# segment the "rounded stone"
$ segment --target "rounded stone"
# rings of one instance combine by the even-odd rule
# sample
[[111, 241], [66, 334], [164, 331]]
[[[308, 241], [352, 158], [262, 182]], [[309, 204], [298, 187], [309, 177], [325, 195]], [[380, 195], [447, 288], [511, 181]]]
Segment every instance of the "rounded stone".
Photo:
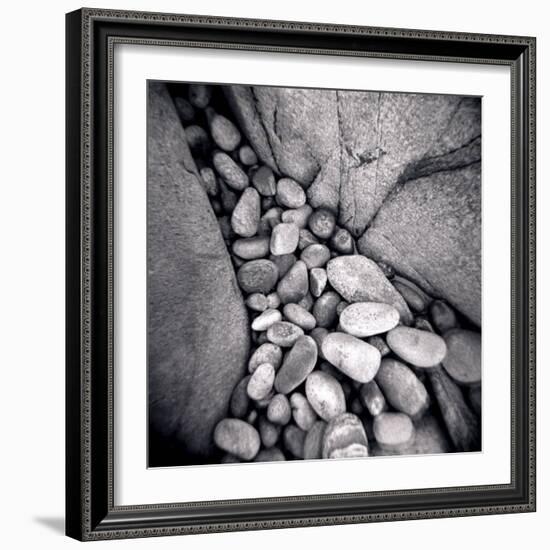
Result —
[[256, 293], [249, 295], [245, 302], [248, 308], [254, 311], [261, 312], [265, 311], [268, 307], [268, 302], [267, 297], [263, 294], [259, 293]]
[[378, 349], [382, 357], [384, 357], [390, 353], [391, 351], [385, 341], [383, 337], [379, 335], [375, 335], [367, 338], [367, 342]]
[[281, 303], [280, 299], [277, 293], [273, 292], [267, 295], [267, 297], [268, 307], [273, 308], [275, 308], [274, 309], [279, 307]]
[[330, 240], [330, 245], [333, 250], [338, 253], [346, 255], [354, 253], [354, 241], [352, 236], [350, 232], [343, 228], [337, 228], [333, 234]]
[[233, 253], [243, 259], [248, 260], [263, 258], [268, 255], [270, 246], [270, 239], [265, 236], [257, 236], [253, 237], [240, 239], [235, 240], [232, 247]]
[[276, 181], [272, 169], [264, 165], [253, 171], [252, 176], [252, 184], [262, 196], [267, 197], [274, 196], [276, 193]]
[[248, 365], [249, 372], [253, 373], [260, 364], [269, 363], [276, 369], [278, 369], [282, 360], [282, 351], [281, 347], [270, 342], [267, 342], [260, 345], [254, 352], [250, 358]]
[[215, 444], [221, 449], [243, 460], [252, 460], [257, 454], [260, 448], [260, 436], [255, 428], [242, 420], [234, 418], [227, 418], [220, 421], [216, 426], [213, 436]]
[[325, 266], [330, 259], [330, 252], [329, 248], [325, 245], [321, 244], [312, 244], [304, 249], [301, 254], [300, 258], [306, 265], [308, 269], [317, 268]]
[[267, 419], [271, 422], [277, 425], [287, 425], [291, 418], [291, 407], [288, 398], [282, 394], [276, 394], [271, 400], [267, 408]]
[[290, 424], [284, 428], [282, 438], [285, 447], [290, 454], [296, 458], [303, 458], [304, 454], [304, 444], [306, 433], [297, 426]]
[[323, 438], [327, 423], [322, 420], [317, 420], [309, 430], [306, 435], [304, 442], [304, 459], [307, 460], [322, 458], [322, 448]]
[[343, 413], [329, 421], [324, 434], [322, 446], [322, 458], [368, 457], [368, 449], [368, 440], [362, 422], [356, 415], [349, 413]]
[[300, 229], [299, 235], [299, 239], [298, 248], [302, 250], [313, 244], [319, 244], [318, 240], [309, 230], [304, 228], [305, 229]]
[[258, 233], [263, 236], [270, 236], [271, 232], [275, 226], [281, 222], [281, 209], [278, 207], [272, 207], [264, 213], [260, 220], [259, 228], [258, 229]]
[[271, 255], [269, 258], [277, 267], [279, 271], [279, 277], [283, 278], [292, 266], [296, 263], [297, 259], [294, 254], [284, 254], [282, 255]]
[[254, 319], [251, 325], [252, 330], [257, 331], [264, 331], [269, 329], [273, 324], [282, 320], [282, 315], [280, 311], [276, 309], [267, 309]]
[[298, 208], [302, 206], [306, 203], [306, 195], [302, 187], [297, 182], [290, 178], [281, 178], [277, 183], [276, 199], [278, 203], [288, 208]]
[[340, 296], [335, 291], [327, 291], [319, 297], [315, 302], [313, 308], [313, 314], [317, 322], [317, 326], [325, 328], [331, 327], [337, 321], [337, 307], [341, 300]]
[[451, 329], [459, 327], [456, 315], [454, 311], [446, 302], [439, 300], [434, 300], [430, 306], [430, 316], [433, 324], [437, 331], [442, 334]]
[[241, 163], [247, 166], [252, 166], [257, 164], [258, 160], [257, 156], [254, 150], [248, 145], [242, 145], [239, 150], [239, 159]]
[[325, 359], [322, 350], [322, 343], [324, 339], [329, 333], [328, 329], [321, 327], [315, 327], [309, 334], [315, 341], [317, 345], [318, 350], [318, 354], [321, 359]]
[[254, 460], [256, 462], [266, 462], [283, 461], [287, 461], [282, 451], [276, 447], [271, 448], [265, 449], [260, 450]]
[[415, 429], [411, 420], [406, 414], [398, 412], [384, 412], [374, 418], [373, 428], [375, 439], [382, 449], [390, 451], [396, 451], [405, 448], [413, 443], [415, 436]]
[[351, 335], [362, 338], [386, 332], [392, 329], [398, 325], [400, 318], [399, 312], [392, 306], [388, 304], [377, 302], [359, 302], [348, 305], [341, 313], [339, 319], [341, 329]]
[[320, 297], [324, 290], [325, 290], [328, 279], [327, 277], [326, 270], [322, 268], [314, 268], [310, 270], [309, 279], [309, 283], [311, 294], [315, 297]]
[[321, 371], [314, 371], [306, 378], [306, 396], [314, 411], [324, 420], [329, 421], [333, 418], [345, 412], [346, 408], [346, 402], [344, 392], [339, 382], [333, 376]]
[[259, 195], [255, 189], [249, 187], [245, 189], [238, 201], [231, 218], [231, 225], [236, 234], [245, 237], [253, 237], [257, 232], [261, 214], [260, 199]]
[[201, 126], [195, 125], [190, 125], [185, 128], [185, 137], [190, 150], [196, 156], [205, 156], [210, 148], [210, 139], [206, 131]]
[[447, 353], [442, 362], [443, 366], [449, 375], [458, 383], [464, 385], [478, 385], [481, 381], [481, 337], [480, 333], [461, 329], [453, 329], [446, 332], [444, 337], [447, 347]]
[[399, 326], [387, 332], [386, 341], [391, 350], [403, 360], [417, 367], [432, 367], [437, 365], [442, 362], [447, 352], [447, 347], [444, 339], [440, 336], [430, 332], [403, 326]]
[[397, 360], [387, 358], [382, 361], [376, 377], [376, 381], [380, 387], [385, 397], [393, 408], [406, 414], [413, 418], [419, 418], [426, 410], [429, 406], [430, 400], [428, 393], [424, 385], [410, 368]]
[[298, 339], [305, 334], [301, 328], [294, 324], [286, 321], [280, 321], [282, 322], [277, 322], [270, 326], [267, 332], [267, 339], [271, 342], [282, 347], [292, 347]]
[[294, 323], [305, 331], [310, 331], [315, 327], [316, 323], [315, 317], [303, 307], [297, 304], [290, 303], [285, 305], [283, 309], [283, 313], [286, 319], [290, 322]]
[[210, 197], [214, 197], [218, 194], [219, 190], [217, 179], [215, 173], [213, 169], [209, 167], [203, 167], [200, 171], [201, 181], [207, 193]]
[[428, 304], [423, 295], [410, 285], [403, 282], [395, 277], [392, 281], [393, 286], [401, 295], [411, 310], [417, 313], [423, 312], [426, 308]]
[[220, 149], [228, 152], [235, 151], [241, 140], [241, 135], [234, 123], [224, 116], [219, 114], [215, 114], [209, 119], [210, 132], [213, 140]]
[[251, 376], [244, 376], [235, 387], [231, 396], [229, 409], [232, 416], [239, 418], [244, 418], [248, 411], [250, 400], [247, 391], [247, 386]]
[[216, 151], [212, 157], [212, 161], [217, 172], [230, 187], [238, 191], [241, 191], [248, 187], [249, 182], [248, 177], [244, 171], [240, 167], [229, 155], [221, 151]]
[[380, 353], [376, 348], [365, 342], [351, 335], [340, 332], [335, 332], [329, 334], [323, 341], [322, 348], [324, 357], [334, 366], [352, 379], [362, 383], [366, 383], [372, 380], [378, 371], [381, 359]]
[[326, 209], [322, 208], [314, 211], [309, 218], [308, 225], [313, 234], [319, 238], [325, 240], [331, 237], [335, 229], [336, 221], [334, 214]]
[[268, 420], [264, 416], [260, 416], [258, 423], [258, 428], [260, 435], [261, 441], [265, 448], [270, 448], [276, 444], [280, 436], [281, 428], [279, 425], [276, 425]]
[[270, 243], [270, 249], [272, 254], [276, 256], [281, 255], [290, 254], [294, 252], [298, 246], [299, 234], [299, 229], [294, 223], [280, 223], [273, 228]]
[[269, 395], [272, 389], [275, 378], [275, 368], [269, 363], [265, 363], [258, 366], [250, 377], [247, 387], [247, 392], [249, 397], [254, 400], [257, 401], [264, 399]]
[[307, 399], [303, 394], [296, 392], [290, 396], [290, 402], [294, 421], [298, 427], [306, 432], [311, 429], [317, 419], [317, 416], [315, 412], [312, 408]]
[[299, 302], [307, 293], [309, 289], [308, 271], [305, 263], [300, 260], [295, 262], [290, 269], [280, 281], [277, 287], [277, 291], [283, 304]]
[[386, 400], [376, 381], [373, 380], [361, 386], [359, 392], [361, 401], [365, 407], [373, 417], [378, 415], [387, 409], [387, 405]]
[[307, 226], [307, 222], [313, 210], [308, 204], [304, 204], [304, 205], [300, 207], [295, 209], [291, 209], [283, 211], [281, 218], [283, 222], [288, 223], [293, 223], [299, 227], [299, 229], [303, 229]]
[[189, 101], [193, 106], [198, 108], [203, 109], [207, 107], [210, 101], [212, 94], [212, 86], [207, 85], [203, 84], [190, 84], [189, 86], [188, 95]]
[[192, 121], [195, 117], [195, 110], [189, 101], [182, 97], [175, 97], [174, 102], [176, 109], [181, 120], [184, 124]]
[[298, 305], [304, 309], [309, 312], [312, 309], [314, 301], [313, 297], [309, 291], [306, 294], [297, 304]]
[[317, 347], [315, 341], [309, 336], [302, 335], [298, 337], [292, 348], [287, 354], [279, 370], [275, 379], [275, 388], [278, 393], [284, 394], [288, 394], [301, 384], [314, 369], [317, 359]]
[[278, 278], [278, 269], [274, 263], [265, 259], [259, 259], [246, 262], [239, 269], [237, 273], [237, 279], [240, 286], [245, 293], [261, 293], [265, 294], [271, 291], [277, 282]]

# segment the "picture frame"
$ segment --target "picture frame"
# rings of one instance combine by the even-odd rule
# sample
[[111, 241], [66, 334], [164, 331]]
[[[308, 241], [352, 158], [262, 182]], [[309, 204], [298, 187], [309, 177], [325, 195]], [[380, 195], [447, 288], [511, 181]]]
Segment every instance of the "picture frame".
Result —
[[[85, 8], [66, 14], [66, 94], [67, 98], [66, 171], [67, 240], [66, 245], [66, 535], [81, 540], [95, 540], [327, 525], [535, 511], [536, 506], [535, 453], [535, 116], [535, 39], [531, 37], [505, 36], [184, 15], [121, 11]], [[164, 45], [190, 47], [304, 54], [507, 66], [510, 70], [511, 184], [511, 391], [510, 402], [511, 446], [510, 483], [453, 487], [221, 500], [186, 503], [184, 490], [179, 503], [144, 502], [136, 505], [116, 506], [114, 498], [114, 383], [116, 332], [113, 307], [115, 246], [112, 225], [116, 210], [113, 203], [114, 169], [113, 130], [116, 119], [113, 101], [114, 45], [126, 43], [155, 47]]]

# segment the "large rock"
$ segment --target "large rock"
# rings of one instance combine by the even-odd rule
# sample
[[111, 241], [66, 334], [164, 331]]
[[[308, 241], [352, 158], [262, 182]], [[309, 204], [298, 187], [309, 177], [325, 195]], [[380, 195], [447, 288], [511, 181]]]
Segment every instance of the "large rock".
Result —
[[358, 242], [360, 252], [378, 261], [383, 261], [394, 267], [397, 272], [415, 282], [432, 296], [444, 298], [477, 325], [481, 327], [481, 189], [480, 162], [476, 162], [466, 167], [438, 172], [404, 183], [385, 203], [368, 229]]
[[338, 215], [339, 222], [356, 236], [362, 234], [390, 192], [403, 180], [468, 164], [472, 159], [479, 158], [480, 114], [480, 99], [460, 96], [304, 89], [267, 87], [226, 86], [225, 93], [241, 126], [263, 162], [281, 175], [293, 178], [306, 188], [309, 202], [314, 208], [325, 207]]
[[249, 348], [249, 335], [246, 311], [236, 281], [235, 274], [216, 219], [199, 179], [197, 169], [186, 144], [185, 135], [171, 98], [163, 84], [150, 84], [148, 122], [148, 331], [150, 447], [150, 466], [204, 462], [209, 460], [213, 452], [213, 428], [226, 415], [233, 387], [245, 374]]

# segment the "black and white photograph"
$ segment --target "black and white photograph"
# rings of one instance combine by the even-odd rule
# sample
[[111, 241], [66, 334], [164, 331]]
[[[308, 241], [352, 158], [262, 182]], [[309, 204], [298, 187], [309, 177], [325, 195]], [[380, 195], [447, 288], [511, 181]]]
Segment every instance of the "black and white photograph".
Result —
[[355, 458], [482, 451], [481, 270], [481, 97], [452, 95], [148, 81], [147, 234], [148, 467], [249, 462]]

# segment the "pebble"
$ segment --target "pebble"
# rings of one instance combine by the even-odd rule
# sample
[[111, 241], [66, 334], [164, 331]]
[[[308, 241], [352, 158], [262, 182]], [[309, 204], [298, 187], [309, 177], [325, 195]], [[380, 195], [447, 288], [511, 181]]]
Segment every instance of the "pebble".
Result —
[[253, 332], [252, 335], [253, 340], [256, 345], [263, 345], [264, 343], [268, 343], [267, 335], [267, 331], [263, 331], [265, 332]]
[[248, 145], [242, 145], [239, 150], [239, 159], [241, 163], [247, 166], [252, 166], [257, 164], [258, 160], [257, 156], [254, 150]]
[[248, 177], [244, 171], [240, 167], [229, 155], [221, 151], [216, 151], [212, 157], [212, 161], [216, 170], [218, 173], [230, 187], [238, 191], [241, 191], [248, 187], [249, 182]]
[[310, 313], [303, 307], [297, 304], [290, 303], [285, 305], [283, 309], [283, 313], [286, 319], [291, 322], [295, 324], [301, 328], [305, 331], [310, 331], [315, 327], [316, 323], [315, 317]]
[[222, 420], [216, 425], [213, 436], [215, 444], [221, 449], [236, 456], [237, 457], [244, 460], [252, 460], [257, 454], [260, 448], [260, 437], [257, 431], [254, 427], [242, 420], [235, 418], [227, 418]]
[[350, 255], [333, 258], [327, 263], [327, 271], [328, 279], [333, 288], [347, 301], [351, 303], [360, 302], [380, 302], [392, 305], [399, 311], [401, 319], [405, 324], [410, 324], [412, 320], [412, 315], [405, 301], [385, 276], [376, 263], [362, 255]]
[[273, 292], [267, 295], [267, 299], [268, 307], [273, 308], [277, 308], [280, 306], [281, 302], [279, 297], [277, 293]]
[[193, 106], [198, 108], [203, 109], [207, 107], [210, 101], [212, 94], [212, 87], [208, 85], [202, 84], [190, 84], [188, 98], [189, 96], [189, 101]]
[[301, 328], [294, 324], [286, 321], [280, 321], [282, 322], [277, 322], [270, 326], [267, 332], [267, 339], [271, 342], [282, 347], [290, 347], [294, 345], [300, 336], [304, 336], [304, 332]]
[[257, 331], [263, 331], [268, 330], [270, 326], [277, 322], [282, 321], [282, 315], [280, 311], [276, 309], [267, 309], [254, 319], [251, 325], [252, 330]]
[[362, 403], [360, 399], [356, 398], [352, 398], [351, 402], [348, 410], [354, 414], [358, 415], [362, 414], [364, 408]]
[[247, 387], [247, 392], [249, 397], [254, 400], [257, 401], [264, 399], [269, 395], [272, 389], [275, 378], [275, 368], [269, 363], [265, 363], [258, 366], [250, 377]]
[[248, 308], [254, 311], [263, 312], [268, 308], [268, 301], [266, 296], [260, 293], [256, 293], [249, 295], [245, 302]]
[[370, 414], [374, 417], [384, 412], [387, 408], [386, 400], [376, 381], [373, 380], [361, 386], [359, 392], [361, 401]]
[[301, 254], [300, 258], [306, 265], [308, 269], [317, 268], [325, 266], [330, 259], [330, 252], [329, 248], [325, 245], [321, 244], [312, 244], [304, 249]]
[[399, 412], [384, 412], [375, 417], [373, 427], [374, 435], [377, 442], [383, 450], [395, 451], [405, 448], [413, 443], [415, 435], [415, 429], [412, 421], [407, 415]]
[[397, 360], [388, 358], [383, 360], [377, 375], [376, 380], [385, 397], [393, 408], [406, 414], [415, 419], [420, 417], [426, 410], [429, 406], [430, 400], [428, 393], [424, 385], [410, 368]]
[[282, 255], [271, 255], [269, 259], [278, 267], [279, 273], [279, 278], [284, 277], [291, 267], [296, 263], [297, 259], [294, 254], [284, 254]]
[[211, 136], [216, 145], [226, 152], [230, 152], [235, 150], [241, 141], [241, 135], [234, 123], [224, 116], [216, 113], [212, 114], [214, 115], [208, 117]]
[[301, 384], [314, 369], [317, 361], [317, 346], [314, 340], [309, 336], [301, 335], [296, 340], [292, 348], [286, 355], [282, 365], [279, 370], [275, 379], [275, 388], [278, 393], [284, 394], [288, 394]]
[[435, 300], [430, 306], [430, 314], [433, 325], [440, 334], [443, 334], [449, 330], [458, 327], [458, 323], [456, 315], [454, 311], [446, 302], [439, 300]]
[[444, 358], [447, 352], [447, 347], [445, 341], [441, 336], [425, 331], [414, 328], [399, 326], [386, 333], [386, 341], [391, 350], [403, 360], [417, 367], [432, 367], [438, 365]]
[[444, 334], [444, 339], [447, 346], [447, 353], [442, 362], [443, 366], [449, 375], [457, 382], [462, 385], [478, 385], [481, 381], [481, 337], [480, 333], [461, 329], [451, 329]]
[[271, 168], [264, 165], [252, 172], [252, 184], [263, 197], [270, 197], [276, 195], [276, 183], [274, 174]]
[[298, 247], [301, 251], [313, 244], [319, 244], [318, 239], [307, 229], [300, 229], [299, 234], [299, 239]]
[[266, 409], [269, 405], [275, 394], [272, 390], [267, 396], [259, 400], [256, 400], [254, 403], [257, 409]]
[[175, 97], [174, 101], [176, 108], [181, 120], [185, 124], [190, 122], [194, 119], [195, 115], [195, 110], [189, 101], [182, 97]]
[[276, 447], [272, 447], [272, 448], [260, 450], [258, 454], [253, 461], [258, 462], [264, 462], [283, 461], [287, 461], [282, 451]]
[[289, 270], [279, 282], [277, 287], [277, 291], [283, 304], [299, 302], [308, 292], [309, 286], [307, 267], [303, 261], [300, 260], [295, 262]]
[[346, 402], [344, 392], [339, 382], [332, 376], [324, 372], [318, 370], [313, 372], [307, 377], [305, 386], [307, 399], [315, 412], [324, 420], [328, 421], [346, 411]]
[[276, 444], [279, 438], [281, 430], [280, 426], [276, 425], [268, 420], [264, 416], [260, 416], [258, 423], [258, 428], [262, 444], [267, 448], [272, 447]]
[[339, 318], [342, 313], [350, 304], [344, 300], [343, 300], [338, 303], [336, 310], [336, 313]]
[[231, 224], [235, 233], [243, 237], [252, 237], [257, 233], [261, 215], [260, 198], [256, 190], [252, 188], [247, 188], [242, 194], [233, 212], [231, 219]]
[[220, 189], [220, 198], [223, 209], [227, 214], [232, 214], [238, 200], [237, 194], [230, 190], [226, 183], [223, 181], [217, 181]]
[[322, 448], [322, 458], [337, 458], [366, 457], [369, 455], [368, 448], [368, 440], [362, 422], [356, 415], [349, 413], [343, 413], [329, 421], [324, 433]]
[[315, 297], [320, 297], [324, 290], [325, 290], [328, 279], [325, 269], [317, 267], [310, 269], [309, 278], [309, 283], [311, 294]]
[[246, 293], [261, 293], [265, 294], [271, 291], [274, 287], [278, 278], [278, 269], [274, 263], [265, 259], [259, 259], [246, 262], [239, 269], [237, 273], [237, 279], [240, 286]]
[[309, 228], [314, 235], [319, 238], [325, 240], [329, 239], [332, 235], [335, 229], [336, 221], [334, 214], [328, 210], [323, 208], [321, 208], [314, 211], [309, 218], [308, 223]]
[[276, 256], [294, 253], [298, 245], [299, 235], [299, 229], [294, 223], [280, 223], [274, 227], [271, 235], [270, 246], [271, 254]]
[[216, 176], [213, 169], [209, 167], [203, 167], [200, 171], [201, 180], [206, 191], [209, 196], [213, 197], [217, 195], [219, 191], [219, 188]]
[[278, 203], [288, 208], [298, 208], [302, 206], [306, 203], [306, 195], [302, 187], [297, 182], [290, 178], [281, 178], [277, 183], [276, 198]]
[[410, 285], [405, 283], [401, 280], [398, 280], [396, 276], [392, 281], [393, 286], [401, 295], [411, 310], [417, 313], [423, 312], [427, 308], [428, 304], [423, 295]]
[[325, 328], [329, 327], [334, 324], [337, 318], [337, 307], [342, 298], [334, 291], [327, 291], [319, 297], [315, 302], [313, 308], [313, 314], [317, 322], [317, 326]]
[[387, 332], [398, 325], [400, 318], [399, 312], [392, 306], [386, 303], [372, 302], [357, 302], [346, 307], [339, 316], [340, 327], [347, 333], [361, 338]]
[[276, 205], [275, 201], [273, 197], [262, 197], [261, 201], [262, 209], [263, 210], [265, 211], [270, 209], [274, 207], [276, 207]]
[[387, 345], [383, 337], [378, 335], [367, 338], [367, 342], [372, 345], [378, 349], [382, 357], [384, 357], [389, 354], [391, 350]]
[[300, 207], [295, 209], [291, 209], [283, 211], [282, 216], [282, 221], [288, 223], [293, 223], [299, 227], [299, 229], [303, 229], [307, 227], [307, 222], [313, 210], [308, 204], [304, 204], [304, 205]]
[[315, 341], [317, 345], [318, 351], [318, 356], [323, 359], [325, 359], [322, 353], [322, 343], [324, 339], [329, 333], [327, 329], [322, 327], [315, 327], [309, 334]]
[[285, 448], [296, 458], [303, 458], [304, 454], [304, 443], [306, 435], [306, 432], [305, 432], [296, 426], [291, 424], [285, 427], [283, 431], [283, 440]]
[[307, 433], [304, 442], [304, 459], [307, 460], [322, 458], [322, 450], [323, 438], [327, 423], [322, 420], [317, 420]]
[[247, 391], [247, 386], [251, 376], [244, 376], [235, 387], [231, 396], [229, 409], [232, 416], [239, 418], [244, 418], [248, 411], [250, 400]]
[[302, 393], [294, 392], [290, 398], [290, 404], [294, 421], [299, 428], [307, 432], [312, 428], [317, 418], [315, 411], [313, 410], [306, 397]]
[[427, 319], [423, 316], [416, 316], [414, 324], [414, 328], [419, 328], [417, 329], [422, 330], [430, 332], [435, 333], [435, 331], [432, 326], [428, 319]]
[[185, 134], [186, 140], [191, 151], [194, 155], [199, 157], [206, 156], [210, 147], [210, 139], [207, 133], [201, 126], [195, 125], [190, 125], [185, 128]]
[[304, 309], [309, 312], [312, 308], [314, 303], [314, 301], [313, 297], [309, 291], [308, 291], [304, 297], [299, 301], [297, 305], [298, 305]]
[[258, 411], [254, 409], [249, 412], [247, 417], [245, 418], [246, 422], [252, 425], [255, 423], [258, 418]]
[[266, 342], [259, 346], [254, 352], [250, 358], [248, 365], [248, 369], [250, 373], [253, 373], [260, 364], [269, 363], [276, 369], [278, 369], [281, 363], [283, 354], [281, 347], [270, 342]]
[[262, 236], [257, 236], [253, 237], [245, 238], [235, 240], [232, 247], [233, 253], [243, 259], [247, 260], [263, 258], [269, 253], [270, 241], [268, 237]]
[[350, 232], [343, 228], [337, 228], [333, 234], [330, 240], [330, 245], [332, 249], [336, 252], [340, 254], [346, 255], [354, 253], [354, 241], [352, 236]]
[[376, 348], [365, 342], [351, 335], [340, 332], [332, 332], [323, 341], [322, 348], [324, 357], [334, 366], [336, 367], [349, 377], [359, 382], [364, 383], [371, 381], [377, 373], [380, 366], [381, 357], [379, 352]]
[[272, 399], [267, 408], [267, 419], [271, 422], [277, 425], [287, 425], [291, 418], [291, 407], [288, 398], [282, 394], [276, 394]]
[[282, 210], [278, 207], [273, 207], [266, 211], [260, 219], [259, 229], [258, 230], [259, 234], [266, 236], [270, 236], [271, 232], [275, 226], [281, 222], [281, 216]]

